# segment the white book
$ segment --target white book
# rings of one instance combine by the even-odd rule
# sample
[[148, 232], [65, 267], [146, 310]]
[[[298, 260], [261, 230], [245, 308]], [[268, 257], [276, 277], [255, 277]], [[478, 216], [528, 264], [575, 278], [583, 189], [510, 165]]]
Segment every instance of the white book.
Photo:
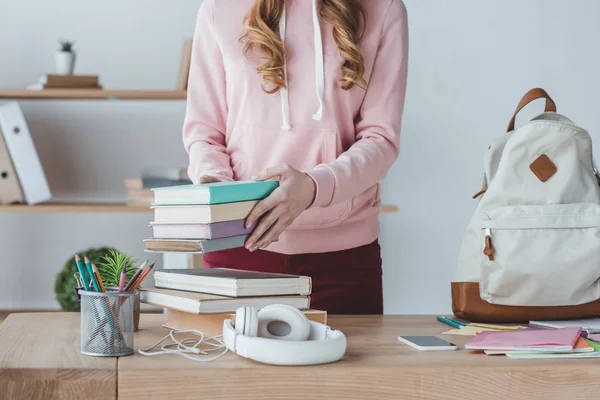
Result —
[[42, 165], [40, 161], [23, 114], [18, 103], [15, 102], [0, 106], [0, 129], [4, 136], [5, 142], [13, 162], [14, 167], [20, 182], [26, 202], [31, 205], [44, 202], [51, 199], [51, 194]]
[[588, 319], [573, 320], [551, 321], [530, 321], [530, 325], [539, 327], [559, 329], [560, 328], [567, 328], [571, 327], [582, 328], [582, 330], [588, 331], [590, 333], [600, 333], [600, 318], [592, 318]]
[[272, 304], [285, 304], [300, 309], [308, 309], [310, 306], [310, 297], [306, 296], [278, 296], [264, 297], [242, 298], [239, 299], [209, 294], [184, 292], [180, 291], [160, 289], [156, 288], [148, 288], [141, 291], [140, 296], [140, 300], [144, 303], [160, 307], [167, 308], [194, 314], [215, 313], [234, 312], [240, 307], [254, 307], [259, 309]]

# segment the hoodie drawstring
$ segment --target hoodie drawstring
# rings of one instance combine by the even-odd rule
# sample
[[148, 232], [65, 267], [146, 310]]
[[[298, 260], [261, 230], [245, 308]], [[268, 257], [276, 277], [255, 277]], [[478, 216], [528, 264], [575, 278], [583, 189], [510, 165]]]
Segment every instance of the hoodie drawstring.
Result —
[[[313, 14], [313, 26], [314, 36], [315, 58], [316, 92], [319, 103], [319, 107], [315, 114], [311, 117], [318, 121], [322, 120], [323, 112], [324, 76], [324, 63], [322, 37], [318, 13], [317, 0], [313, 0], [312, 8]], [[291, 129], [290, 123], [289, 96], [287, 74], [287, 62], [284, 60], [284, 66], [285, 82], [286, 88], [281, 88], [280, 93], [282, 108], [282, 115], [283, 119], [282, 130], [287, 130]], [[284, 4], [283, 13], [279, 25], [280, 37], [283, 43], [285, 43], [286, 27], [286, 9]]]

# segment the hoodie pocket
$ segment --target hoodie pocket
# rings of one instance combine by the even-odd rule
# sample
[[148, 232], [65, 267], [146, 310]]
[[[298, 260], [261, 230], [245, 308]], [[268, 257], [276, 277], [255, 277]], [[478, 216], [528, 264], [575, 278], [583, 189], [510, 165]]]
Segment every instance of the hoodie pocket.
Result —
[[[230, 155], [233, 169], [237, 180], [247, 180], [264, 169], [286, 163], [297, 170], [304, 171], [310, 170], [319, 165], [334, 161], [343, 152], [338, 129], [332, 128], [319, 128], [317, 124], [310, 123], [305, 125], [295, 125], [291, 131], [282, 131], [277, 128], [273, 129], [257, 124], [248, 124], [245, 130], [232, 138], [233, 143]], [[340, 223], [349, 215], [352, 205], [352, 199], [327, 207], [320, 207], [310, 208], [305, 211], [295, 220], [289, 229], [307, 229], [331, 227]]]
[[480, 289], [481, 298], [493, 304], [516, 306], [566, 306], [583, 304], [597, 300], [600, 296], [600, 205], [583, 203], [581, 204], [566, 204], [506, 207], [485, 211], [482, 215], [480, 236], [482, 263]]

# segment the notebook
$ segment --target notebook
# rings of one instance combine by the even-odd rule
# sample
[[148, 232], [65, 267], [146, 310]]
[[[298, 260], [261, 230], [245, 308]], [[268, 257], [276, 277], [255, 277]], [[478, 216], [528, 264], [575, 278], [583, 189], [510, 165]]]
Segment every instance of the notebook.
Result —
[[202, 253], [202, 254], [220, 251], [235, 248], [243, 248], [250, 235], [239, 235], [230, 237], [207, 240], [195, 240], [173, 239], [155, 239], [157, 238], [143, 240], [148, 252], [173, 252], [196, 253]]
[[237, 182], [220, 182], [196, 185], [190, 185], [174, 186], [154, 189], [155, 200], [153, 205], [188, 205], [193, 204], [200, 205], [230, 203], [264, 199], [274, 191], [279, 185], [278, 181], [241, 181]]
[[165, 223], [174, 224], [178, 223], [195, 224], [206, 224], [246, 219], [258, 201], [241, 202], [224, 204], [208, 205], [161, 206], [154, 206], [154, 223]]
[[600, 333], [600, 318], [593, 318], [591, 319], [570, 320], [558, 321], [530, 321], [530, 325], [535, 326], [550, 328], [560, 328], [575, 327], [579, 327], [591, 333]]
[[548, 351], [552, 350], [559, 351], [568, 351], [572, 350], [581, 334], [581, 328], [561, 328], [563, 329], [546, 330], [542, 329], [538, 330], [528, 330], [501, 332], [485, 331], [480, 333], [468, 343], [464, 347], [469, 350], [492, 350]]
[[[588, 341], [580, 336], [572, 350], [568, 350], [560, 353], [586, 353], [594, 351], [594, 346], [590, 345]], [[514, 351], [492, 350], [485, 350], [485, 355], [502, 355], [509, 354], [524, 353], [519, 351]], [[559, 353], [559, 351], [554, 350], [550, 350], [547, 352]], [[542, 351], [535, 353], [544, 353]]]
[[209, 293], [218, 295], [236, 297], [255, 296], [290, 295], [308, 296], [311, 292], [312, 282], [310, 277], [302, 276], [258, 272], [219, 268], [205, 268], [201, 269], [182, 269], [158, 270], [154, 272], [155, 286], [159, 288], [182, 290], [192, 292]]
[[600, 358], [600, 344], [596, 343], [592, 341], [587, 341], [589, 345], [593, 347], [593, 352], [573, 353], [541, 353], [537, 352], [533, 353], [520, 352], [514, 353], [508, 353], [507, 356], [512, 359], [568, 359], [591, 358]]
[[300, 309], [306, 309], [310, 308], [310, 297], [306, 296], [277, 296], [246, 298], [240, 299], [211, 294], [197, 293], [173, 290], [166, 290], [158, 288], [141, 289], [140, 296], [141, 302], [159, 307], [172, 309], [189, 313], [197, 314], [214, 313], [235, 312], [237, 308], [245, 306], [259, 308], [274, 304], [285, 304]]
[[178, 239], [182, 238], [189, 239], [215, 239], [249, 234], [254, 230], [254, 225], [247, 229], [245, 227], [245, 220], [237, 220], [235, 221], [228, 221], [211, 224], [177, 224], [151, 223], [154, 238], [173, 239]]

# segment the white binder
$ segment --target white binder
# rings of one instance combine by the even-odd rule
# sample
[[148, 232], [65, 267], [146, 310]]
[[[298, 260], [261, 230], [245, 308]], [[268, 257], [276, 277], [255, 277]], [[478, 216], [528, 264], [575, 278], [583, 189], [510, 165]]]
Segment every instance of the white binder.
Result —
[[22, 112], [17, 102], [0, 106], [0, 130], [3, 134], [5, 143], [12, 160], [13, 165], [20, 182], [21, 187], [26, 202], [31, 205], [44, 202], [51, 199], [51, 193], [40, 161], [34, 144]]

